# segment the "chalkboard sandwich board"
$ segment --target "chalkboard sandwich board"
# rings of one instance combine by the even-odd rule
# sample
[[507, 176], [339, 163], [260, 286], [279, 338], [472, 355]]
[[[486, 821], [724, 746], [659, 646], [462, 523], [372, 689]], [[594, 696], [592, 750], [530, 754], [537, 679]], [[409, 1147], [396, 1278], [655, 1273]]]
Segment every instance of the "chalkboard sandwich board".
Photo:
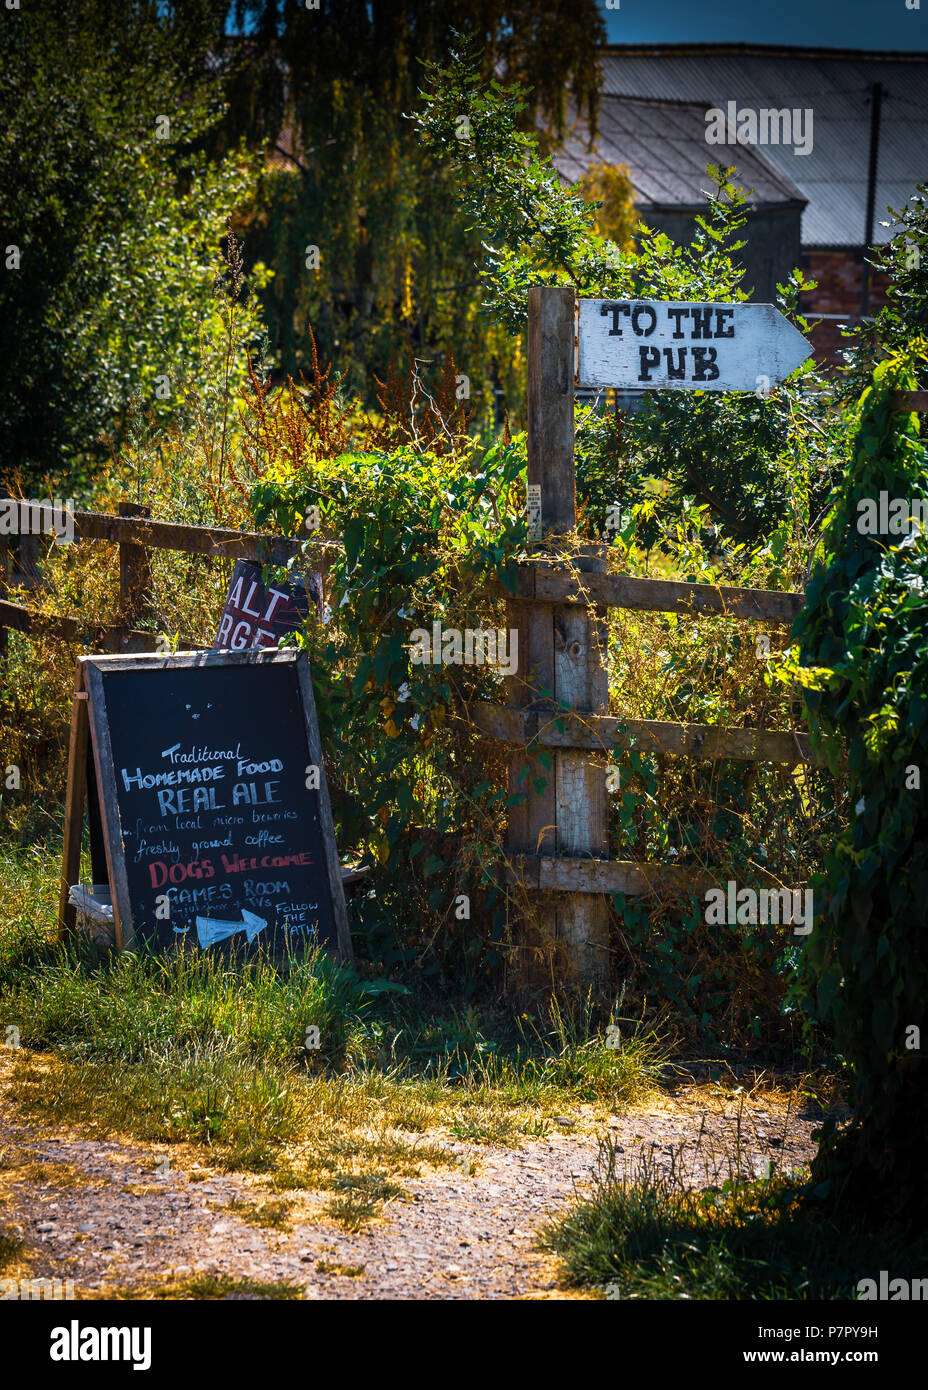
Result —
[[120, 948], [285, 953], [318, 942], [345, 959], [352, 953], [309, 669], [305, 654], [294, 649], [125, 656], [89, 656], [79, 659], [72, 718], [60, 918], [63, 930], [74, 928], [74, 909], [67, 896], [79, 873], [84, 794], [89, 781], [91, 842], [95, 879], [103, 865], [112, 893], [116, 943]]

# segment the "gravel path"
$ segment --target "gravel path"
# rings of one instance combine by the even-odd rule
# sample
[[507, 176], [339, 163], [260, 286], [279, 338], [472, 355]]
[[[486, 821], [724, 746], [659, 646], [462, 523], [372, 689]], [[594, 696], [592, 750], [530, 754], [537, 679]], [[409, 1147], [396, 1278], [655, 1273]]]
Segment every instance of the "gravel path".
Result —
[[[294, 1285], [302, 1297], [324, 1299], [560, 1298], [554, 1262], [532, 1248], [537, 1230], [591, 1183], [603, 1133], [609, 1135], [632, 1173], [642, 1157], [663, 1172], [680, 1171], [693, 1186], [724, 1179], [735, 1165], [744, 1173], [787, 1171], [808, 1161], [815, 1149], [809, 1134], [821, 1119], [785, 1103], [781, 1093], [738, 1097], [715, 1086], [692, 1084], [660, 1098], [656, 1104], [611, 1118], [605, 1130], [592, 1131], [587, 1107], [579, 1107], [555, 1134], [510, 1148], [463, 1144], [440, 1132], [422, 1136], [456, 1152], [458, 1166], [400, 1180], [408, 1197], [387, 1202], [381, 1217], [355, 1233], [347, 1232], [324, 1211], [331, 1193], [275, 1192], [255, 1176], [217, 1172], [199, 1166], [195, 1152], [166, 1151], [128, 1141], [87, 1139], [72, 1133], [44, 1134], [0, 1116], [0, 1224], [26, 1241], [25, 1260], [30, 1276], [73, 1280], [75, 1297], [99, 1296], [105, 1289], [139, 1290], [216, 1272], [238, 1281]], [[293, 1202], [288, 1230], [259, 1225], [240, 1214], [280, 1201]], [[248, 1207], [225, 1211], [233, 1201]], [[256, 1296], [232, 1291], [228, 1297]]]

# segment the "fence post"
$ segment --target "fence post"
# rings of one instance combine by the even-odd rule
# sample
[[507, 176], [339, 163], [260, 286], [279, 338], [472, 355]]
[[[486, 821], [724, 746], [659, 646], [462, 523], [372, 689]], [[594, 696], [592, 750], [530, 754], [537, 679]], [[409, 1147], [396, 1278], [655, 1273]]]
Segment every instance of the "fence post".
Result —
[[[120, 606], [123, 623], [129, 628], [142, 615], [150, 605], [152, 582], [149, 552], [145, 546], [132, 542], [119, 542], [120, 593]], [[118, 505], [118, 514], [123, 517], [150, 518], [152, 508], [121, 500]]]
[[[542, 548], [576, 527], [574, 444], [574, 294], [571, 288], [533, 287], [528, 298], [527, 483], [541, 488]], [[549, 750], [552, 765], [548, 771], [537, 755], [516, 750], [510, 764], [509, 794], [525, 793], [525, 800], [511, 809], [506, 848], [514, 855], [608, 858], [608, 812], [604, 757], [584, 750]], [[508, 683], [507, 698], [511, 707], [551, 711], [559, 702], [572, 710], [602, 714], [608, 707], [607, 677], [603, 662], [604, 614], [591, 606], [543, 603], [525, 599], [509, 603], [508, 622], [518, 633], [518, 669]], [[607, 980], [609, 905], [604, 895], [526, 890], [527, 908], [522, 939], [557, 943], [574, 985], [597, 988]], [[596, 546], [571, 561], [582, 572], [603, 572], [606, 562]]]
[[[11, 542], [6, 536], [0, 536], [0, 599], [4, 598], [7, 591], [11, 553]], [[8, 631], [0, 618], [0, 659], [5, 658], [8, 648]], [[0, 491], [0, 501], [5, 500], [7, 495]]]

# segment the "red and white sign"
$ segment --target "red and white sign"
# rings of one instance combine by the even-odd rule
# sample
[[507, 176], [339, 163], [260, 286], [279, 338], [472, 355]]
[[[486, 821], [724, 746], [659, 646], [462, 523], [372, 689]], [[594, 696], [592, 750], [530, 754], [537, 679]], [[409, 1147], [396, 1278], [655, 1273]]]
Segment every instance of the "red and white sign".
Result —
[[238, 651], [278, 647], [281, 637], [302, 629], [309, 616], [309, 597], [311, 597], [317, 613], [321, 617], [321, 585], [317, 575], [310, 575], [309, 596], [303, 583], [297, 580], [284, 584], [264, 584], [260, 565], [240, 560], [236, 565], [214, 645], [214, 649]]

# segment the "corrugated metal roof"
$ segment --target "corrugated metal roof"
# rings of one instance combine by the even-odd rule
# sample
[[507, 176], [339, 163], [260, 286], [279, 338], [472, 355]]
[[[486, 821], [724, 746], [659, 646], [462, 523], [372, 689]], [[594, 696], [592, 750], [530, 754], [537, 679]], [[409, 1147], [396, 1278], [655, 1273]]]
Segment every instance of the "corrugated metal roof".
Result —
[[[887, 240], [890, 230], [880, 227], [889, 206], [899, 208], [910, 198], [917, 183], [928, 182], [928, 54], [870, 54], [823, 50], [781, 49], [725, 45], [655, 45], [647, 48], [612, 46], [601, 53], [605, 96], [670, 100], [726, 109], [728, 101], [751, 109], [795, 107], [812, 110], [812, 149], [802, 156], [789, 146], [768, 144], [759, 147], [706, 145], [704, 163], [731, 162], [742, 171], [747, 153], [759, 153], [809, 200], [801, 219], [803, 245], [859, 245], [864, 242], [872, 83], [881, 82], [883, 89], [876, 201], [875, 241]], [[649, 168], [659, 169], [668, 162], [658, 150], [646, 160]], [[743, 184], [752, 180], [742, 172]]]
[[[734, 163], [725, 147], [707, 147], [705, 109], [702, 104], [609, 96], [603, 96], [594, 151], [587, 149], [586, 129], [581, 125], [555, 156], [555, 165], [568, 183], [575, 183], [593, 160], [628, 166], [640, 207], [645, 204], [696, 206], [703, 204], [708, 185], [707, 163]], [[767, 160], [758, 148], [742, 147], [737, 150], [740, 180], [756, 204], [806, 201], [799, 189]]]

